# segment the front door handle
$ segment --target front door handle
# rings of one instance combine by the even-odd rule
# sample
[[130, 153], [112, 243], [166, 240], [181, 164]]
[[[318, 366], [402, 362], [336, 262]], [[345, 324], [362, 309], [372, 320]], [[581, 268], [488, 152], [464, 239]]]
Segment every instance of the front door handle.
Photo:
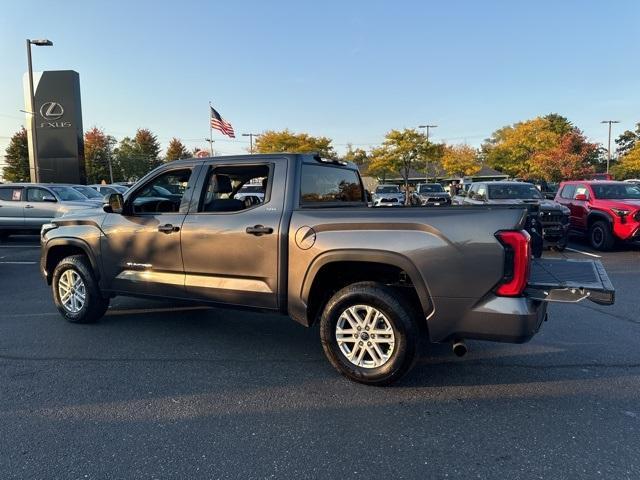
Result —
[[254, 235], [259, 236], [266, 234], [272, 234], [273, 232], [273, 228], [269, 227], [265, 227], [262, 225], [254, 225], [256, 226], [246, 228], [246, 233]]
[[30, 209], [34, 208], [35, 207], [31, 205], [27, 205], [23, 208]]
[[168, 233], [177, 232], [181, 229], [180, 228], [179, 226], [174, 226], [170, 224], [164, 224], [166, 225], [162, 225], [158, 226], [158, 230], [159, 232]]

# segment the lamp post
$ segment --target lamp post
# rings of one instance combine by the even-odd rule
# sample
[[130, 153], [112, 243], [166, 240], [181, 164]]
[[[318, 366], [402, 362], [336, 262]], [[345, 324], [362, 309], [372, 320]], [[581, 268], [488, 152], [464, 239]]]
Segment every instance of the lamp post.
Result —
[[39, 182], [38, 156], [37, 147], [37, 136], [34, 87], [33, 82], [33, 74], [31, 48], [31, 45], [42, 46], [52, 46], [53, 42], [47, 39], [38, 39], [34, 40], [26, 39], [28, 66], [29, 89], [31, 108], [31, 123], [32, 139], [31, 146], [33, 154], [33, 172], [31, 176], [32, 181]]
[[245, 137], [249, 137], [250, 139], [250, 153], [253, 154], [253, 138], [256, 137], [256, 138], [260, 136], [262, 134], [254, 133], [243, 133], [242, 136]]
[[[429, 142], [429, 137], [430, 129], [432, 128], [436, 128], [439, 126], [435, 125], [430, 125], [426, 124], [428, 125], [419, 125], [418, 128], [425, 129], [426, 129], [426, 137], [427, 145]], [[429, 173], [428, 168], [429, 164], [427, 159], [426, 166], [425, 179], [428, 184], [429, 181]]]
[[214, 155], [213, 149], [213, 145], [215, 141], [211, 138], [205, 138], [204, 140], [210, 144], [210, 156], [213, 157]]
[[612, 124], [615, 123], [620, 123], [619, 121], [611, 120], [604, 120], [606, 121], [601, 121], [602, 124], [608, 124], [608, 149], [606, 173], [609, 173], [609, 170], [611, 158], [611, 136]]

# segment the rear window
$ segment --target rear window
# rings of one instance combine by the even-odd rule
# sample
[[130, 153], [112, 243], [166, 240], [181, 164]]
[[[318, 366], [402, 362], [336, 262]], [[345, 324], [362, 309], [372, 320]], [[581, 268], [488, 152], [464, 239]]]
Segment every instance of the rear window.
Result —
[[364, 191], [358, 175], [356, 171], [347, 169], [328, 166], [303, 164], [301, 175], [301, 203], [303, 204], [365, 202]]
[[502, 200], [520, 199], [527, 200], [542, 199], [542, 195], [534, 185], [525, 183], [518, 184], [505, 184], [489, 185], [489, 199]]
[[21, 201], [21, 195], [22, 189], [18, 188], [2, 187], [0, 190], [0, 200], [9, 201]]

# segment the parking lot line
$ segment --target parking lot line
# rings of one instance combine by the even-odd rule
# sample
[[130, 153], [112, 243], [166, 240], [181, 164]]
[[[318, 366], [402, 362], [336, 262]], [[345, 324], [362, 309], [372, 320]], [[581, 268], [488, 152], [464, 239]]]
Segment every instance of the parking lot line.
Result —
[[35, 264], [38, 262], [32, 261], [0, 261], [0, 264], [9, 264], [24, 265], [28, 265]]
[[602, 258], [600, 257], [602, 256], [587, 252], [586, 252], [579, 250], [567, 247], [566, 246], [566, 250], [585, 255], [597, 258]]
[[35, 248], [39, 249], [40, 247], [40, 245], [0, 245], [0, 248]]

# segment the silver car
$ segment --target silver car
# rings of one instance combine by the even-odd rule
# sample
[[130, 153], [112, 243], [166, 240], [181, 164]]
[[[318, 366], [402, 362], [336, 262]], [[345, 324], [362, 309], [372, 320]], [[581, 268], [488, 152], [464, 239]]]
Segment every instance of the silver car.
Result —
[[17, 184], [0, 184], [0, 237], [5, 237], [13, 233], [20, 233], [24, 232], [35, 233], [39, 232], [42, 225], [49, 222], [52, 218], [59, 217], [72, 210], [90, 209], [98, 207], [97, 203], [89, 200], [71, 187], [65, 185], [21, 183]]

